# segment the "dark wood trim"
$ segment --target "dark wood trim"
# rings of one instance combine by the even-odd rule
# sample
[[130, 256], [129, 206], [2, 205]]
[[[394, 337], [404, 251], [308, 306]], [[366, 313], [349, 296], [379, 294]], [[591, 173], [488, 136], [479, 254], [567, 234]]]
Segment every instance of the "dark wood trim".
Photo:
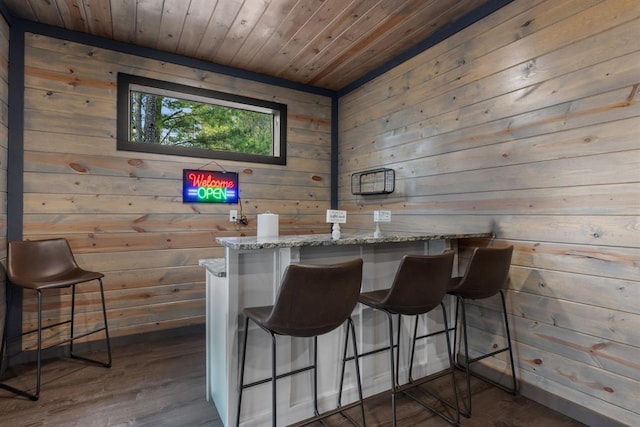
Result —
[[0, 13], [8, 24], [10, 26], [14, 23], [14, 19], [7, 7], [4, 1], [5, 0], [0, 0]]
[[[23, 208], [24, 134], [24, 62], [25, 34], [19, 23], [14, 23], [10, 28], [8, 87], [8, 136], [7, 171], [7, 241], [20, 240], [23, 236]], [[23, 298], [22, 289], [10, 285], [7, 280], [6, 336], [19, 336], [22, 330], [22, 310]], [[7, 346], [7, 354], [11, 354], [20, 349], [22, 344], [20, 338]]]
[[339, 134], [338, 130], [339, 110], [339, 101], [338, 97], [334, 95], [332, 98], [331, 111], [331, 158], [330, 175], [331, 179], [330, 198], [330, 203], [331, 209], [338, 209], [338, 189], [339, 181], [338, 183], [339, 157]]

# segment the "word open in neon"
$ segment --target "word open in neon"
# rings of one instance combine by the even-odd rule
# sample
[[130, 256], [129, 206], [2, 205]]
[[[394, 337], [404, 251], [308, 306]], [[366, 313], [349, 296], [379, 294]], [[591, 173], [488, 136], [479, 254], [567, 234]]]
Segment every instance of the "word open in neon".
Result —
[[238, 174], [234, 172], [209, 171], [203, 170], [183, 169], [183, 202], [188, 203], [238, 203]]

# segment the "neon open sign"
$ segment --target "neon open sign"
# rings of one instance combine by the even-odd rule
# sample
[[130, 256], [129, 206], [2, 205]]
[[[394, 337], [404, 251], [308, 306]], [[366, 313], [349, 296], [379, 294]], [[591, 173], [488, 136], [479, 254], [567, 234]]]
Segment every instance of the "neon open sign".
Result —
[[223, 172], [199, 170], [183, 169], [183, 202], [194, 203], [238, 203], [238, 174], [234, 172]]

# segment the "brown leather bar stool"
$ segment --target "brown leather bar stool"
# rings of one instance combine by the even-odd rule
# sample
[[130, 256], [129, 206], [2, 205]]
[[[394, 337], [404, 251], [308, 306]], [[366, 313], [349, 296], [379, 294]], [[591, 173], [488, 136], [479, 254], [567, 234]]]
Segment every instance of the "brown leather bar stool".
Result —
[[[88, 271], [79, 267], [75, 260], [70, 247], [65, 238], [29, 241], [11, 241], [8, 246], [7, 273], [11, 285], [37, 292], [37, 329], [21, 334], [37, 333], [37, 368], [35, 393], [30, 393], [0, 382], [0, 387], [29, 398], [34, 401], [38, 399], [40, 394], [41, 372], [42, 330], [70, 323], [70, 334], [68, 339], [50, 346], [55, 346], [68, 342], [70, 351], [70, 357], [101, 365], [105, 367], [111, 367], [111, 352], [102, 279], [104, 275], [98, 272]], [[98, 281], [102, 302], [102, 311], [105, 326], [74, 336], [75, 295], [76, 285], [94, 280]], [[51, 289], [67, 288], [72, 287], [71, 319], [42, 327], [42, 292]], [[102, 362], [77, 355], [73, 351], [73, 344], [75, 340], [104, 331], [108, 357], [107, 362]]]
[[[351, 315], [357, 303], [361, 286], [363, 261], [359, 258], [343, 263], [328, 265], [314, 265], [290, 264], [284, 273], [274, 306], [266, 306], [245, 308], [244, 337], [241, 364], [239, 393], [236, 426], [240, 421], [242, 397], [244, 389], [271, 381], [272, 389], [272, 425], [276, 427], [276, 385], [277, 379], [308, 371], [313, 369], [313, 382], [314, 416], [304, 422], [310, 423], [341, 412], [355, 425], [358, 425], [343, 411], [358, 404], [361, 408], [362, 425], [365, 426], [365, 419], [355, 331]], [[359, 397], [359, 402], [319, 414], [317, 400], [317, 337], [335, 330], [346, 322], [347, 329], [345, 335], [343, 361], [346, 357], [349, 336], [351, 333]], [[266, 379], [244, 384], [248, 329], [250, 319], [271, 335], [272, 365], [272, 377]], [[313, 338], [313, 364], [287, 373], [276, 374], [276, 335]]]
[[[464, 364], [459, 360], [458, 351], [459, 346], [457, 328], [454, 331], [454, 347], [456, 355], [455, 360], [456, 366], [464, 370], [466, 374], [467, 394], [466, 409], [461, 411], [462, 416], [471, 417], [471, 398], [470, 375], [476, 376], [513, 394], [517, 394], [517, 385], [505, 299], [503, 289], [508, 279], [513, 250], [513, 246], [503, 247], [481, 247], [475, 248], [464, 276], [453, 278], [448, 293], [456, 297], [456, 326], [458, 322], [459, 307], [462, 315], [461, 320], [462, 335], [464, 343]], [[501, 298], [507, 345], [504, 347], [470, 359], [468, 345], [468, 326], [465, 306], [466, 300], [478, 300], [493, 297], [498, 293]], [[470, 365], [493, 355], [508, 351], [512, 374], [512, 388], [506, 387], [479, 374], [471, 372]]]
[[[389, 350], [391, 380], [392, 418], [392, 425], [396, 426], [396, 397], [401, 393], [456, 426], [459, 422], [459, 414], [451, 348], [449, 340], [447, 315], [443, 300], [451, 278], [454, 259], [454, 251], [448, 251], [439, 255], [404, 255], [390, 288], [361, 293], [359, 302], [374, 309], [384, 312], [388, 319], [389, 346], [360, 354], [361, 357]], [[449, 417], [408, 392], [426, 382], [424, 381], [414, 381], [409, 373], [409, 382], [399, 385], [399, 361], [401, 329], [401, 320], [403, 315], [414, 317], [417, 327], [418, 317], [431, 311], [439, 306], [441, 307], [444, 321], [444, 329], [427, 334], [420, 338], [433, 337], [442, 333], [446, 337], [449, 365], [452, 382], [454, 400], [453, 404], [428, 391], [427, 392], [455, 411], [455, 415]], [[398, 315], [396, 344], [393, 343], [393, 315]], [[413, 364], [416, 335], [416, 330], [414, 327], [410, 365], [410, 373]], [[396, 351], [395, 363], [393, 353], [395, 347]]]

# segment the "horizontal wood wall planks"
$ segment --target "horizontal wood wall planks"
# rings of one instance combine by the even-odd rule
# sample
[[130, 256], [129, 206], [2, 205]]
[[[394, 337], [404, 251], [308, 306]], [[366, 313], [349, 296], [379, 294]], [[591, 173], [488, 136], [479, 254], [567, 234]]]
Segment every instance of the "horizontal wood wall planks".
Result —
[[[392, 222], [381, 226], [383, 231], [465, 230], [484, 227], [497, 235], [492, 245], [514, 244], [515, 249], [507, 295], [521, 380], [627, 425], [637, 424], [640, 372], [638, 331], [640, 318], [637, 302], [640, 297], [640, 205], [638, 194], [640, 179], [640, 50], [636, 41], [640, 36], [640, 3], [622, 0], [552, 2], [518, 0], [340, 99], [340, 207], [350, 212], [347, 228], [373, 231], [372, 210], [392, 210]], [[485, 350], [504, 343], [504, 335], [495, 320], [499, 313], [498, 300], [471, 305], [473, 351]], [[348, 185], [351, 172], [386, 166], [396, 171], [396, 191], [384, 196], [352, 196]], [[507, 373], [504, 356], [485, 362]], [[487, 245], [486, 240], [459, 243], [465, 255], [474, 244]]]
[[[64, 237], [68, 239], [82, 267], [103, 272], [112, 336], [128, 335], [204, 323], [204, 269], [197, 264], [200, 259], [224, 256], [224, 250], [214, 241], [217, 236], [256, 235], [256, 214], [269, 210], [280, 214], [281, 234], [326, 232], [325, 211], [330, 205], [330, 176], [331, 98], [117, 52], [36, 34], [27, 34], [25, 52], [24, 237], [30, 239]], [[116, 85], [118, 72], [122, 72], [288, 104], [287, 166], [265, 165], [121, 151], [116, 151]], [[241, 205], [182, 204], [182, 170], [186, 169], [223, 169], [239, 173]], [[95, 290], [89, 287], [81, 293], [83, 328], [100, 322]], [[63, 292], [45, 300], [45, 317], [54, 321], [69, 310], [69, 296]], [[25, 331], [34, 321], [34, 296], [25, 294]], [[228, 222], [230, 208], [238, 210], [250, 220], [247, 226]], [[27, 349], [33, 342], [25, 339]]]

